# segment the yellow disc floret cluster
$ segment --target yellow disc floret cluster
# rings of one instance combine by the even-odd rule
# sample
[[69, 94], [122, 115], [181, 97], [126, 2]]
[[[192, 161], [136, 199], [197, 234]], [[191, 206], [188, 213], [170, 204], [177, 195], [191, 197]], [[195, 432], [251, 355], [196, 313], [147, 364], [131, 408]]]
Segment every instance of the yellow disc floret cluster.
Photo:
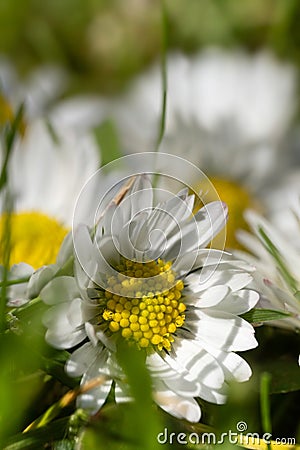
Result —
[[116, 268], [118, 275], [108, 278], [108, 288], [104, 293], [105, 305], [102, 317], [107, 324], [111, 333], [118, 333], [127, 340], [136, 343], [138, 347], [148, 349], [152, 347], [160, 351], [164, 349], [170, 351], [176, 330], [184, 324], [186, 306], [181, 300], [184, 285], [181, 280], [177, 280], [169, 262], [166, 263], [160, 259], [144, 263], [135, 262], [122, 258], [121, 262]]
[[5, 239], [9, 239], [8, 245], [10, 250], [9, 259], [9, 265], [17, 264], [21, 262], [25, 262], [30, 265], [35, 269], [45, 265], [54, 263], [63, 240], [68, 231], [63, 225], [59, 223], [53, 218], [47, 216], [41, 213], [40, 212], [27, 212], [13, 213], [9, 215], [5, 213], [0, 216], [0, 264], [4, 264], [4, 247]]

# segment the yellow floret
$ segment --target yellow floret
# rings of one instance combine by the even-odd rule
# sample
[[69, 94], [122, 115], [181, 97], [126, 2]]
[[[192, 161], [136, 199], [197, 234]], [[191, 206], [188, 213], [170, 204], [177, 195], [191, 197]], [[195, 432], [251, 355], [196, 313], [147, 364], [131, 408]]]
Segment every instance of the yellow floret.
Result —
[[115, 332], [119, 330], [119, 323], [115, 322], [116, 321], [111, 321], [109, 325], [109, 329], [113, 332]]

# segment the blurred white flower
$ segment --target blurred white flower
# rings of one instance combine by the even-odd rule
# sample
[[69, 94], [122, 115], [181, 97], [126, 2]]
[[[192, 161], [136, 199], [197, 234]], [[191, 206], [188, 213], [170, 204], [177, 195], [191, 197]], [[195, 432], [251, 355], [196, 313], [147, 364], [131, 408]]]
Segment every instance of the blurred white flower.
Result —
[[[242, 180], [248, 174], [252, 180], [264, 178], [274, 167], [274, 151], [287, 130], [295, 110], [294, 98], [296, 86], [295, 71], [291, 66], [279, 63], [270, 53], [264, 52], [251, 56], [238, 52], [231, 53], [216, 49], [210, 49], [190, 58], [182, 55], [170, 55], [167, 62], [168, 93], [165, 138], [161, 148], [170, 153], [184, 154], [187, 158], [211, 174], [223, 174], [227, 177]], [[125, 150], [130, 152], [155, 150], [161, 112], [161, 102], [162, 92], [160, 66], [155, 66], [133, 84], [126, 98], [118, 105], [116, 116]]]
[[246, 381], [251, 375], [251, 367], [234, 351], [244, 351], [257, 346], [253, 327], [239, 316], [253, 307], [258, 300], [258, 293], [247, 288], [252, 279], [250, 266], [234, 258], [230, 254], [204, 248], [215, 234], [226, 224], [226, 207], [220, 202], [209, 203], [193, 216], [194, 197], [185, 189], [176, 196], [158, 204], [153, 204], [154, 192], [149, 178], [144, 175], [132, 178], [130, 184], [118, 185], [119, 191], [115, 191], [99, 219], [92, 239], [87, 227], [82, 225], [74, 232], [75, 256], [74, 276], [57, 277], [45, 286], [39, 296], [51, 307], [45, 315], [46, 339], [51, 345], [63, 349], [76, 347], [66, 365], [67, 373], [72, 376], [82, 376], [82, 385], [99, 376], [105, 376], [105, 382], [78, 397], [78, 406], [94, 414], [102, 407], [115, 381], [114, 393], [116, 402], [130, 401], [129, 387], [115, 355], [121, 339], [135, 345], [144, 352], [153, 383], [153, 397], [159, 406], [174, 416], [196, 422], [200, 419], [201, 411], [196, 396], [217, 404], [224, 403], [226, 383], [231, 380]]
[[261, 216], [251, 211], [247, 212], [246, 217], [253, 234], [243, 231], [238, 231], [238, 238], [251, 254], [240, 252], [238, 254], [247, 261], [256, 266], [257, 270], [254, 275], [254, 286], [261, 294], [260, 307], [281, 311], [288, 313], [291, 316], [277, 320], [273, 320], [268, 323], [271, 325], [285, 328], [289, 328], [298, 333], [300, 329], [300, 276], [299, 272], [300, 262], [300, 197], [298, 197], [298, 208], [293, 211], [295, 222], [297, 221], [298, 227], [296, 235], [285, 234], [279, 230]]
[[[295, 112], [296, 73], [292, 66], [278, 62], [273, 55], [266, 51], [251, 56], [241, 52], [228, 52], [218, 49], [209, 49], [190, 57], [178, 54], [170, 54], [167, 59], [167, 104], [165, 134], [160, 146], [161, 151], [182, 156], [194, 163], [210, 177], [222, 200], [228, 204], [230, 213], [227, 231], [230, 238], [227, 244], [232, 245], [234, 230], [245, 226], [241, 219], [244, 208], [257, 208], [272, 181], [276, 181], [284, 169], [286, 157], [281, 147]], [[127, 152], [153, 151], [157, 143], [162, 106], [162, 93], [161, 70], [157, 64], [135, 81], [123, 99], [114, 103], [111, 113], [117, 124], [123, 149]], [[198, 190], [197, 180], [190, 179], [191, 185]]]
[[[54, 264], [61, 244], [71, 225], [74, 205], [81, 188], [87, 180], [100, 166], [100, 153], [96, 141], [89, 131], [93, 124], [90, 120], [93, 114], [98, 118], [98, 109], [96, 110], [92, 99], [86, 97], [62, 102], [57, 101], [67, 86], [68, 76], [61, 67], [47, 65], [34, 70], [25, 78], [21, 80], [12, 64], [4, 57], [0, 61], [0, 126], [13, 121], [20, 104], [24, 102], [25, 110], [24, 116], [19, 128], [21, 138], [17, 140], [9, 162], [7, 183], [13, 202], [13, 213], [10, 219], [9, 229], [11, 233], [10, 263], [11, 269], [8, 275], [9, 281], [26, 279], [38, 268], [46, 264]], [[35, 274], [29, 283], [10, 284], [7, 291], [10, 306], [19, 306], [38, 292], [37, 286], [32, 287], [41, 276]], [[5, 196], [3, 190], [0, 197], [1, 212], [0, 221], [0, 233], [3, 244], [8, 234], [5, 223], [7, 218]], [[4, 160], [4, 153], [1, 142], [1, 167]], [[0, 263], [4, 263], [3, 248], [0, 253]], [[41, 279], [46, 280], [44, 274]]]
[[[20, 271], [20, 278], [23, 278], [24, 267], [29, 274], [44, 265], [55, 263], [61, 243], [71, 227], [74, 206], [81, 189], [90, 176], [100, 167], [100, 152], [94, 137], [86, 133], [80, 136], [73, 129], [66, 127], [51, 126], [42, 120], [36, 120], [28, 124], [25, 135], [17, 141], [9, 160], [7, 185], [0, 195], [1, 212], [0, 221], [0, 233], [2, 244], [10, 237], [10, 254], [9, 265], [15, 267], [12, 272]], [[7, 214], [6, 194], [7, 188], [13, 204], [13, 211], [11, 215]], [[10, 288], [10, 300], [15, 301], [14, 292], [19, 297], [18, 292]], [[4, 264], [4, 251], [2, 245], [0, 255], [0, 263]], [[18, 266], [19, 263], [26, 263], [25, 266]], [[4, 152], [0, 153], [2, 160]], [[24, 286], [25, 292], [28, 287]]]
[[[295, 110], [296, 73], [292, 66], [280, 63], [269, 53], [265, 51], [252, 56], [239, 52], [227, 52], [217, 49], [209, 49], [192, 57], [177, 54], [169, 55], [167, 62], [168, 91], [165, 136], [161, 146], [162, 151], [183, 155], [209, 174], [221, 176], [241, 182], [252, 189], [258, 189], [257, 182], [264, 183], [265, 176], [270, 176], [276, 163], [275, 150], [277, 150], [289, 126]], [[155, 149], [160, 120], [162, 91], [160, 67], [155, 65], [150, 71], [137, 79], [125, 97], [116, 106], [114, 111], [124, 148], [126, 152], [151, 151]]]

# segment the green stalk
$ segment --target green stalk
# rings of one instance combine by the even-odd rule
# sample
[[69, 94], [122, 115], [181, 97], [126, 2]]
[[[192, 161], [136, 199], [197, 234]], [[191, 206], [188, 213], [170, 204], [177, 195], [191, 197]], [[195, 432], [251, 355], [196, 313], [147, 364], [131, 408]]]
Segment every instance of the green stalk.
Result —
[[[11, 243], [11, 222], [12, 204], [8, 189], [5, 193], [4, 210], [7, 211], [3, 219], [4, 223], [1, 240], [0, 245], [1, 243], [3, 258], [3, 273], [1, 285], [0, 312], [0, 333], [3, 333], [5, 329], [5, 315], [7, 296], [8, 276], [9, 270]], [[12, 123], [7, 125], [4, 130], [3, 136], [5, 154], [0, 176], [0, 192], [6, 187], [8, 179], [8, 168], [11, 155], [18, 133], [19, 128], [23, 117], [24, 105], [21, 104]]]
[[[263, 432], [270, 434], [272, 433], [272, 429], [270, 409], [270, 402], [269, 397], [270, 389], [271, 375], [265, 371], [261, 376], [260, 383], [260, 400], [261, 416]], [[268, 449], [271, 450], [271, 445], [272, 444], [268, 443]]]
[[157, 141], [156, 150], [158, 150], [164, 135], [165, 130], [166, 118], [167, 96], [167, 59], [168, 37], [168, 19], [166, 7], [164, 0], [162, 0], [162, 41], [161, 64], [162, 89], [162, 102], [160, 123], [158, 137]]

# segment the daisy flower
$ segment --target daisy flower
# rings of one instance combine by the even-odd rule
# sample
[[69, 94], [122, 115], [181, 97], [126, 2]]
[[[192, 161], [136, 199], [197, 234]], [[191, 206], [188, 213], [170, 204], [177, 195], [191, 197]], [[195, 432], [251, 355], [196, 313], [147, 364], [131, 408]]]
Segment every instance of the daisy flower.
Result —
[[79, 396], [77, 406], [95, 414], [105, 402], [114, 382], [115, 402], [130, 401], [130, 390], [115, 355], [120, 340], [124, 340], [144, 353], [153, 384], [153, 398], [160, 407], [174, 416], [196, 422], [201, 418], [201, 412], [197, 397], [218, 404], [225, 402], [227, 383], [233, 380], [240, 381], [248, 380], [251, 374], [250, 366], [236, 352], [252, 349], [257, 345], [253, 327], [239, 316], [254, 307], [260, 296], [248, 287], [252, 279], [252, 267], [227, 253], [205, 248], [212, 238], [226, 223], [228, 208], [221, 202], [208, 203], [193, 216], [194, 197], [186, 189], [157, 204], [154, 199], [155, 191], [148, 175], [139, 175], [119, 183], [99, 210], [93, 231], [83, 224], [75, 228], [73, 237], [75, 258], [74, 276], [56, 277], [43, 288], [40, 294], [43, 301], [50, 306], [43, 321], [47, 328], [46, 339], [53, 346], [60, 349], [71, 349], [71, 355], [65, 367], [69, 376], [80, 377], [82, 385], [99, 376], [105, 376], [105, 383]]
[[285, 233], [279, 230], [263, 217], [252, 211], [246, 212], [246, 218], [253, 234], [240, 230], [238, 233], [238, 238], [244, 246], [252, 254], [240, 253], [243, 258], [256, 266], [257, 270], [254, 276], [255, 285], [261, 294], [261, 298], [259, 302], [260, 307], [286, 312], [288, 317], [278, 320], [271, 321], [270, 325], [291, 329], [298, 333], [300, 329], [300, 301], [299, 297], [300, 285], [299, 269], [300, 261], [300, 197], [298, 197], [298, 202], [291, 213], [294, 220], [293, 225], [297, 223], [298, 227], [296, 236]]
[[[228, 246], [235, 244], [234, 233], [237, 228], [242, 228], [246, 225], [242, 218], [245, 208], [257, 208], [266, 190], [280, 169], [282, 175], [283, 155], [278, 151], [288, 130], [296, 108], [295, 102], [296, 78], [295, 70], [289, 65], [280, 63], [267, 51], [250, 56], [242, 52], [229, 52], [212, 48], [190, 57], [179, 54], [170, 54], [167, 59], [167, 104], [165, 133], [160, 148], [163, 152], [180, 155], [184, 147], [184, 156], [207, 174], [228, 205], [230, 212], [229, 221], [227, 225]], [[113, 105], [111, 114], [115, 119], [119, 132], [122, 146], [127, 152], [152, 151], [156, 148], [161, 112], [161, 103], [162, 91], [160, 66], [156, 65], [135, 81], [123, 99]], [[190, 179], [197, 190], [199, 180]]]
[[[25, 278], [42, 266], [55, 263], [62, 242], [71, 227], [73, 210], [78, 195], [82, 186], [87, 180], [99, 167], [99, 150], [94, 138], [86, 133], [80, 137], [71, 128], [63, 127], [52, 127], [50, 131], [47, 123], [37, 119], [29, 125], [24, 136], [17, 140], [9, 162], [8, 173], [8, 182], [9, 192], [13, 202], [13, 211], [8, 217], [4, 193], [1, 192], [0, 200], [2, 213], [0, 217], [0, 233], [2, 244], [8, 235], [7, 222], [9, 216], [10, 243], [10, 254], [9, 265], [12, 269], [11, 279]], [[18, 304], [26, 299], [18, 296], [10, 299]], [[3, 248], [0, 250], [0, 263], [4, 264]], [[27, 292], [26, 283], [23, 287]], [[16, 291], [11, 289], [11, 294]]]

